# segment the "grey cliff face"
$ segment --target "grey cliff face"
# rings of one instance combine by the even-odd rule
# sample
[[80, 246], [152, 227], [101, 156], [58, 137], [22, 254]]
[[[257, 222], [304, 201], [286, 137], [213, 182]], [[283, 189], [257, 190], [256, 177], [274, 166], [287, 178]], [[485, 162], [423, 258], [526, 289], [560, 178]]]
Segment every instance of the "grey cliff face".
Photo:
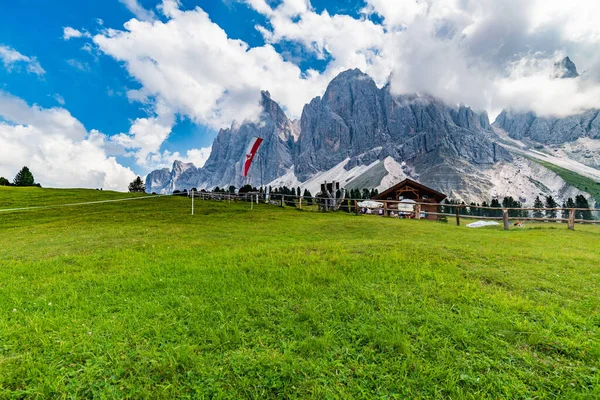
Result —
[[295, 150], [295, 171], [298, 178], [304, 180], [317, 172], [329, 169], [349, 157], [348, 168], [391, 156], [398, 161], [411, 161], [440, 147], [446, 148], [445, 153], [453, 156], [464, 157], [472, 162], [480, 164], [492, 164], [500, 159], [510, 158], [508, 152], [497, 149], [487, 135], [491, 127], [486, 113], [478, 114], [464, 105], [454, 109], [431, 96], [409, 95], [395, 96], [391, 93], [389, 85], [379, 89], [371, 78], [358, 70], [350, 70], [341, 74], [330, 83], [323, 98], [317, 97], [304, 107], [301, 122], [301, 135]]
[[[214, 141], [211, 154], [203, 168], [179, 162], [173, 163], [173, 168], [154, 171], [147, 176], [147, 191], [166, 192], [183, 189], [225, 187], [232, 185], [239, 187], [246, 183], [257, 186], [262, 183], [266, 184], [285, 175], [303, 182], [348, 160], [344, 167], [348, 171], [354, 167], [370, 165], [377, 160], [381, 162], [379, 169], [363, 177], [364, 184], [376, 174], [380, 179], [388, 173], [383, 164], [406, 168], [405, 172], [423, 183], [446, 193], [488, 199], [500, 178], [490, 177], [496, 167], [501, 166], [527, 184], [527, 177], [520, 178], [518, 168], [512, 154], [499, 144], [486, 113], [478, 113], [465, 106], [450, 106], [435, 97], [421, 94], [394, 95], [389, 85], [379, 88], [369, 76], [358, 70], [350, 70], [341, 74], [332, 81], [322, 97], [317, 97], [304, 107], [300, 120], [291, 121], [267, 92], [263, 92], [261, 103], [264, 111], [258, 121], [232, 124], [230, 128], [221, 130]], [[547, 143], [560, 143], [584, 136], [600, 138], [600, 119], [597, 111], [590, 111], [578, 116], [560, 119], [538, 118], [534, 113], [517, 113], [503, 110], [493, 125], [505, 129], [513, 138], [535, 140]], [[253, 136], [263, 137], [264, 141], [251, 169], [249, 182], [240, 176], [247, 146]], [[507, 182], [508, 188], [514, 187], [514, 183]], [[375, 188], [379, 181], [370, 183]], [[295, 177], [290, 174], [292, 167]]]
[[323, 97], [317, 97], [304, 107], [301, 119], [301, 135], [295, 147], [295, 156], [296, 174], [301, 181], [318, 171], [329, 169], [348, 157], [359, 155], [375, 147], [383, 145], [386, 141], [386, 136], [381, 94], [374, 81], [367, 75], [356, 69], [344, 72], [337, 76], [329, 85]]
[[594, 139], [600, 139], [600, 110], [590, 110], [578, 115], [561, 118], [537, 117], [533, 112], [521, 113], [503, 110], [498, 116], [493, 125], [506, 131], [510, 137], [520, 140], [527, 139], [546, 144], [560, 144], [577, 140], [577, 139], [586, 137]]
[[[202, 182], [198, 187], [212, 188], [216, 186], [225, 186], [232, 185], [239, 187], [248, 182], [254, 186], [259, 186], [261, 182], [261, 163], [262, 165], [262, 182], [267, 183], [282, 175], [293, 165], [292, 150], [297, 133], [293, 123], [289, 120], [276, 102], [271, 99], [268, 92], [262, 92], [262, 106], [264, 111], [259, 122], [246, 122], [241, 125], [233, 124], [231, 128], [220, 131], [213, 144], [211, 155], [201, 171], [201, 177]], [[264, 140], [249, 172], [249, 181], [244, 180], [241, 175], [242, 167], [245, 158], [247, 146], [254, 136], [260, 137]]]
[[146, 178], [145, 186], [148, 193], [154, 193], [152, 192], [160, 193], [169, 183], [171, 175], [171, 171], [167, 168], [162, 168], [164, 169], [155, 170], [150, 173]]

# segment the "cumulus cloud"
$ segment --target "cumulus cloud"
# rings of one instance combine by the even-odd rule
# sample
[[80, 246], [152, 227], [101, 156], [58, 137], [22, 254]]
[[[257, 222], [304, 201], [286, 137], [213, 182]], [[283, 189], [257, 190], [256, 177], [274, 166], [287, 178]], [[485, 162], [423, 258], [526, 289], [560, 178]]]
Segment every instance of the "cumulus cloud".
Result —
[[16, 50], [7, 46], [0, 45], [0, 59], [3, 62], [4, 66], [9, 72], [13, 70], [20, 70], [23, 66], [27, 72], [41, 76], [45, 74], [45, 71], [35, 57], [29, 57], [20, 53]]
[[69, 40], [73, 38], [80, 38], [84, 37], [88, 38], [92, 36], [86, 30], [82, 31], [75, 29], [71, 27], [63, 27], [63, 40]]
[[124, 191], [135, 176], [131, 170], [120, 165], [114, 157], [108, 157], [104, 149], [108, 137], [96, 131], [87, 132], [82, 124], [66, 110], [61, 108], [45, 109], [35, 105], [31, 106], [21, 99], [4, 92], [0, 92], [0, 175], [10, 179], [22, 166], [27, 165], [32, 171], [38, 182], [45, 186], [58, 187], [81, 187], [94, 188], [101, 187], [108, 189]]
[[111, 137], [111, 142], [120, 146], [127, 151], [125, 155], [135, 158], [137, 164], [148, 169], [162, 166], [164, 164], [160, 150], [161, 145], [168, 137], [171, 132], [174, 121], [173, 115], [165, 112], [160, 117], [140, 118], [136, 119], [132, 124], [128, 133], [122, 133]]
[[56, 102], [63, 106], [65, 105], [65, 101], [63, 97], [59, 94], [55, 94], [52, 96], [56, 101]]
[[[598, 27], [590, 16], [599, 6], [592, 2], [579, 0], [576, 7], [560, 7], [558, 2], [537, 0], [525, 3], [517, 0], [407, 0], [392, 2], [385, 0], [367, 0], [360, 18], [315, 11], [308, 0], [283, 0], [276, 3], [264, 0], [242, 0], [269, 20], [269, 25], [256, 27], [267, 42], [263, 46], [251, 47], [243, 41], [232, 39], [200, 8], [184, 11], [176, 0], [164, 0], [158, 8], [166, 20], [130, 20], [123, 30], [106, 30], [94, 37], [94, 42], [102, 52], [124, 63], [131, 76], [140, 81], [141, 89], [128, 92], [130, 99], [150, 104], [161, 102], [170, 106], [173, 113], [187, 116], [197, 123], [208, 125], [216, 129], [227, 126], [234, 120], [255, 119], [260, 111], [258, 105], [260, 90], [267, 89], [292, 118], [298, 118], [304, 105], [314, 97], [322, 94], [330, 80], [346, 68], [361, 68], [383, 86], [391, 76], [392, 89], [397, 93], [414, 92], [429, 93], [453, 104], [462, 103], [493, 114], [505, 107], [532, 109], [543, 115], [555, 114], [558, 107], [549, 106], [552, 100], [564, 103], [561, 114], [578, 112], [584, 108], [597, 107], [595, 84], [590, 78], [585, 85], [552, 81], [546, 67], [560, 54], [569, 54], [590, 77], [598, 70], [594, 48], [598, 45]], [[291, 60], [286, 60], [273, 48], [275, 44], [300, 46], [316, 57], [328, 61], [324, 71], [302, 70]], [[544, 84], [548, 89], [543, 100], [529, 78], [522, 77], [515, 68], [533, 56], [547, 61], [538, 65], [536, 84]], [[376, 14], [383, 20], [382, 24], [374, 23], [369, 17]]]
[[169, 167], [177, 160], [187, 163], [192, 163], [199, 168], [203, 167], [211, 153], [212, 147], [208, 147], [188, 150], [185, 154], [181, 154], [178, 152], [173, 152], [165, 151], [161, 154], [156, 154], [153, 161], [157, 168], [163, 167]]
[[[262, 0], [247, 0], [248, 4], [269, 19], [270, 27], [258, 27], [268, 43], [297, 42], [320, 58], [331, 57], [329, 66], [358, 67], [370, 74], [381, 84], [392, 73], [392, 88], [396, 93], [417, 92], [429, 93], [453, 104], [464, 103], [481, 110], [486, 109], [494, 113], [505, 107], [536, 111], [540, 115], [569, 115], [586, 109], [600, 107], [600, 100], [597, 96], [598, 72], [597, 47], [600, 42], [600, 29], [592, 17], [600, 12], [600, 5], [593, 1], [577, 0], [573, 6], [565, 7], [564, 2], [535, 0], [530, 2], [515, 0], [368, 0], [362, 12], [367, 17], [376, 14], [384, 19], [382, 26], [374, 24], [367, 18], [356, 19], [346, 16], [330, 16], [326, 11], [317, 14], [306, 1], [284, 0], [274, 9]], [[547, 67], [565, 53], [589, 70], [586, 79], [565, 82], [552, 79]], [[526, 77], [519, 72], [519, 66], [533, 58], [537, 59], [534, 70]]]
[[281, 103], [292, 115], [298, 116], [304, 103], [326, 86], [328, 79], [312, 70], [304, 74], [298, 66], [284, 60], [271, 45], [252, 48], [242, 41], [228, 38], [224, 30], [212, 22], [207, 14], [199, 8], [188, 11], [181, 11], [175, 2], [164, 1], [162, 9], [169, 21], [144, 22], [133, 19], [125, 24], [125, 31], [110, 30], [95, 36], [94, 41], [103, 52], [124, 63], [130, 74], [142, 84], [141, 89], [127, 93], [131, 99], [144, 102], [161, 102], [169, 105], [175, 112], [189, 117], [196, 123], [208, 125], [216, 129], [230, 125], [232, 120], [242, 121], [247, 118], [255, 118], [259, 113], [260, 90], [268, 88], [275, 99]]
[[66, 62], [72, 67], [82, 72], [89, 72], [91, 69], [90, 65], [86, 62], [81, 61], [76, 59], [67, 59]]
[[153, 11], [145, 9], [137, 0], [119, 0], [124, 6], [140, 20], [145, 21], [151, 21], [155, 19], [155, 15]]

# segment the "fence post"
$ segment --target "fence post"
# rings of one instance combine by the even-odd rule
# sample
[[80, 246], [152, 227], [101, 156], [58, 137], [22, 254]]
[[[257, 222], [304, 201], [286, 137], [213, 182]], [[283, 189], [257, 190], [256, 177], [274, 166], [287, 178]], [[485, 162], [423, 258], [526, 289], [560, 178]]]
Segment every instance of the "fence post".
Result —
[[302, 196], [300, 196], [299, 195], [298, 200], [299, 209], [302, 210]]
[[192, 207], [191, 214], [194, 215], [194, 191], [191, 192]]
[[388, 205], [387, 201], [384, 200], [384, 217], [387, 217], [388, 215]]
[[421, 205], [419, 204], [415, 204], [414, 210], [415, 214], [415, 219], [420, 219], [421, 211]]
[[575, 209], [570, 209], [569, 212], [568, 225], [568, 229], [573, 230], [574, 230], [575, 220]]
[[456, 222], [457, 226], [460, 226], [460, 213], [459, 211], [460, 207], [458, 204], [455, 209], [456, 211]]
[[508, 211], [507, 209], [503, 209], [503, 220], [504, 230], [509, 230], [509, 218]]
[[279, 206], [284, 207], [284, 196], [282, 193], [281, 198], [281, 205]]
[[355, 211], [356, 215], [359, 215], [358, 201], [356, 200], [354, 200]]

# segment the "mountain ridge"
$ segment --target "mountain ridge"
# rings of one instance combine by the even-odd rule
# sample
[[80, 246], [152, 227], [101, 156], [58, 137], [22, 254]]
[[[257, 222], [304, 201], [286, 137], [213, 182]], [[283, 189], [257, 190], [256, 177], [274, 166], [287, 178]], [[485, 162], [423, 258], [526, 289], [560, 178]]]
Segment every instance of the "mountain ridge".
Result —
[[[468, 201], [481, 200], [493, 194], [497, 185], [494, 169], [510, 169], [517, 176], [516, 159], [519, 155], [506, 149], [496, 133], [498, 129], [506, 130], [511, 138], [526, 138], [530, 131], [523, 132], [526, 126], [530, 130], [536, 119], [533, 114], [524, 114], [513, 121], [511, 111], [504, 110], [491, 125], [486, 111], [479, 113], [464, 105], [450, 106], [433, 96], [422, 94], [393, 95], [389, 83], [379, 89], [370, 76], [357, 69], [342, 72], [330, 82], [322, 96], [317, 96], [305, 105], [300, 120], [291, 121], [267, 92], [262, 92], [261, 103], [263, 111], [258, 121], [247, 121], [219, 131], [210, 156], [203, 168], [174, 166], [167, 177], [167, 169], [152, 171], [147, 178], [147, 191], [164, 192], [193, 187], [200, 189], [233, 185], [237, 187], [250, 181], [255, 186], [276, 182], [319, 188], [315, 179], [334, 169], [338, 177], [348, 184], [360, 177], [355, 174], [372, 174], [374, 181], [372, 187], [380, 186], [394, 177], [410, 176], [436, 189]], [[243, 180], [240, 173], [246, 146], [253, 136], [261, 136], [264, 141], [247, 180]], [[519, 198], [530, 197], [538, 188], [519, 177], [524, 196], [517, 196], [517, 190], [511, 191]], [[566, 183], [540, 187], [556, 187], [565, 192]]]

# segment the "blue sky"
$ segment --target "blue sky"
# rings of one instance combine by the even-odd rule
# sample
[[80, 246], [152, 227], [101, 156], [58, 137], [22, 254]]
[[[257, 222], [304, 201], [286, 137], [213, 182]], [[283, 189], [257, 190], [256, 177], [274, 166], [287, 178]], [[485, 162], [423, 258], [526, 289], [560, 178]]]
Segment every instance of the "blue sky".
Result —
[[[0, 88], [31, 103], [47, 108], [63, 106], [89, 130], [96, 129], [108, 135], [112, 135], [128, 131], [131, 121], [148, 115], [143, 106], [128, 99], [126, 95], [127, 90], [141, 86], [131, 77], [119, 62], [108, 56], [83, 50], [81, 41], [63, 40], [63, 27], [70, 27], [94, 33], [104, 28], [122, 29], [123, 24], [136, 16], [125, 5], [117, 0], [95, 1], [61, 0], [58, 8], [57, 3], [44, 0], [31, 0], [26, 2], [8, 2], [2, 5], [0, 16], [0, 44], [16, 49], [22, 54], [35, 56], [46, 72], [41, 79], [0, 68]], [[268, 23], [267, 19], [244, 3], [233, 0], [183, 0], [180, 7], [185, 10], [200, 7], [209, 14], [211, 20], [222, 28], [230, 38], [240, 39], [252, 46], [263, 46], [265, 41], [254, 25]], [[189, 149], [210, 146], [216, 134], [215, 129], [192, 121], [184, 116], [180, 116], [167, 141], [163, 143], [161, 150], [184, 152]], [[364, 6], [363, 0], [316, 0], [311, 3], [317, 12], [327, 11], [333, 14], [343, 13], [356, 16]], [[280, 53], [291, 59], [291, 52], [303, 71], [309, 68], [323, 71], [327, 61], [317, 59], [297, 46], [282, 43], [275, 46]], [[117, 157], [120, 163], [133, 169], [137, 174], [148, 173], [130, 157]], [[150, 10], [156, 7], [161, 1], [145, 0], [138, 3], [143, 7]]]
[[[26, 55], [34, 55], [47, 72], [41, 80], [30, 75], [11, 72], [0, 68], [0, 88], [26, 100], [46, 108], [62, 106], [56, 99], [56, 94], [64, 99], [64, 107], [88, 129], [96, 129], [109, 135], [127, 131], [133, 119], [147, 115], [140, 105], [127, 99], [125, 91], [140, 86], [115, 59], [102, 55], [92, 54], [82, 49], [82, 42], [63, 40], [63, 27], [72, 26], [94, 32], [103, 27], [122, 28], [123, 24], [135, 16], [123, 4], [116, 0], [98, 1], [60, 0], [61, 7], [57, 7], [55, 2], [44, 0], [32, 0], [25, 2], [7, 2], [0, 13], [0, 43], [11, 47]], [[185, 7], [201, 7], [232, 36], [256, 45], [264, 44], [262, 37], [254, 28], [254, 21], [261, 16], [243, 4], [209, 0], [182, 2]], [[205, 126], [195, 124], [183, 118], [163, 145], [163, 149], [173, 151], [184, 151], [191, 148], [209, 146], [216, 135], [215, 131]], [[136, 167], [134, 160], [120, 156], [119, 161], [141, 173], [148, 172]], [[84, 69], [80, 69], [69, 64], [67, 60], [77, 60]], [[159, 2], [143, 1], [143, 5], [150, 8]]]
[[[304, 104], [324, 92], [328, 82], [344, 69], [359, 68], [371, 75], [380, 86], [392, 76], [392, 88], [397, 92], [427, 92], [453, 104], [463, 103], [492, 114], [506, 107], [530, 109], [541, 114], [574, 113], [597, 104], [597, 87], [591, 83], [560, 87], [546, 78], [555, 58], [568, 54], [592, 78], [597, 72], [600, 29], [593, 17], [600, 9], [596, 1], [578, 0], [568, 8], [557, 0], [533, 0], [525, 5], [515, 0], [93, 0], [27, 1], [4, 2], [0, 11], [0, 175], [9, 175], [25, 162], [35, 165], [47, 186], [123, 187], [133, 174], [145, 175], [152, 169], [170, 165], [177, 158], [202, 164], [217, 131], [230, 125], [232, 121], [256, 118], [259, 91], [266, 88], [292, 118], [299, 118]], [[77, 174], [60, 166], [65, 159], [80, 163]], [[551, 99], [562, 98], [560, 108]]]

